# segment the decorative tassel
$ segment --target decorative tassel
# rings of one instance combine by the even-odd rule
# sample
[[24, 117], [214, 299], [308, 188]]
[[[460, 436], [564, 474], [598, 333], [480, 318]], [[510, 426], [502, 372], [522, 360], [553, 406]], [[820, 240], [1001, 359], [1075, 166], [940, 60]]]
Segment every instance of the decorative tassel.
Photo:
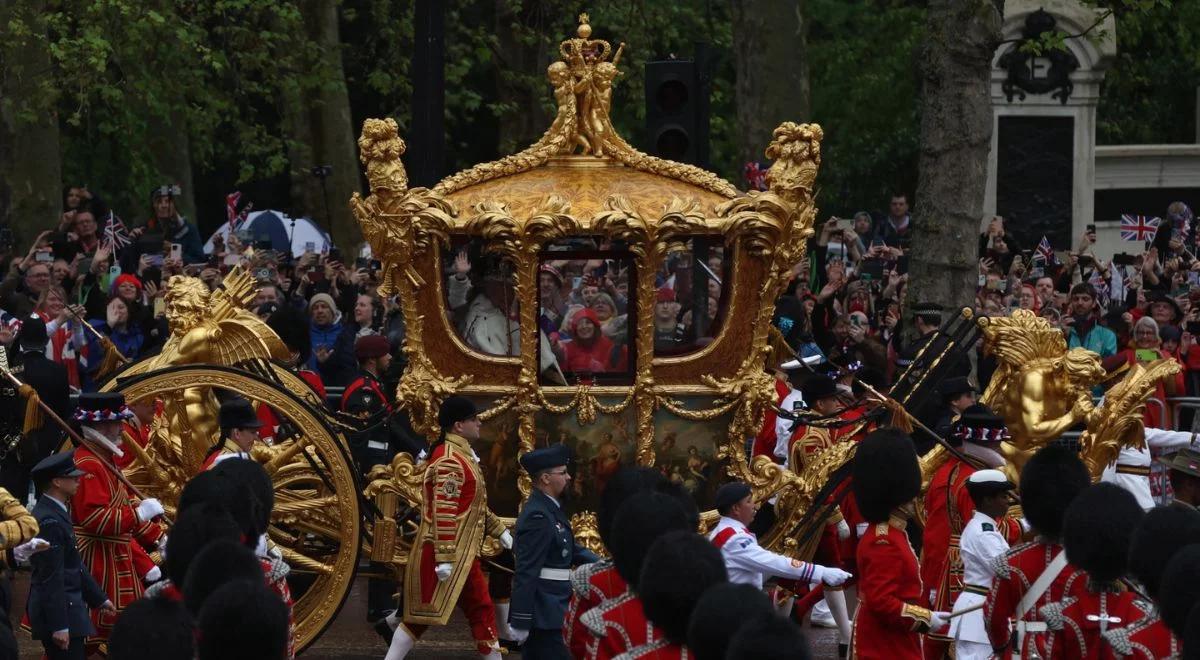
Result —
[[26, 399], [25, 421], [22, 431], [23, 434], [27, 434], [33, 431], [41, 429], [44, 423], [43, 413], [39, 405], [40, 400], [36, 391], [30, 386], [26, 384], [22, 384], [19, 389], [20, 395]]
[[118, 369], [125, 363], [125, 359], [110, 339], [100, 335], [100, 341], [104, 351], [104, 356], [97, 372], [97, 380], [102, 380]]
[[902, 404], [889, 397], [883, 396], [882, 404], [891, 412], [891, 420], [890, 424], [907, 434], [913, 434], [913, 429], [912, 418], [905, 409]]

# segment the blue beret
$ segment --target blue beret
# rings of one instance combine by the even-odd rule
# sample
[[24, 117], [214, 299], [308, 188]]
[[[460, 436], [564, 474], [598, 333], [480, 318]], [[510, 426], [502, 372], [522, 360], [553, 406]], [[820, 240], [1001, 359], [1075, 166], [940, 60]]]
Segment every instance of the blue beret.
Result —
[[552, 446], [533, 450], [524, 454], [520, 459], [521, 466], [531, 475], [554, 467], [565, 466], [569, 463], [570, 455], [568, 447], [562, 444], [557, 444]]

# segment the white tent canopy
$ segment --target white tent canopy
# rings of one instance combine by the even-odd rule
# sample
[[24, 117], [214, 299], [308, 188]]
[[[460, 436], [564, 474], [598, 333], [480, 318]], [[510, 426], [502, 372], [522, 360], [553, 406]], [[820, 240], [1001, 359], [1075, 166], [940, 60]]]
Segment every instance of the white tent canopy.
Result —
[[[332, 246], [332, 241], [328, 233], [319, 228], [310, 218], [292, 218], [282, 211], [264, 210], [249, 213], [246, 219], [238, 226], [237, 235], [245, 237], [250, 241], [269, 240], [272, 244], [272, 249], [282, 252], [289, 248], [293, 257], [301, 256], [308, 249], [318, 253], [328, 251]], [[212, 254], [214, 247], [214, 238], [219, 236], [226, 240], [230, 231], [229, 223], [223, 223], [204, 244], [205, 254]]]

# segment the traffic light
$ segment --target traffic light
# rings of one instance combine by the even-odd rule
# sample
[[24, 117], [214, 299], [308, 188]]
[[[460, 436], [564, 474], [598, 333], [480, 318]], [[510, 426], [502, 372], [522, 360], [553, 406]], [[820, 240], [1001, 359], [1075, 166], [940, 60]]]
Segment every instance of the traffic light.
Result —
[[708, 159], [708, 137], [709, 127], [707, 82], [697, 62], [688, 59], [647, 62], [645, 71], [646, 123], [647, 152], [655, 156], [705, 167]]

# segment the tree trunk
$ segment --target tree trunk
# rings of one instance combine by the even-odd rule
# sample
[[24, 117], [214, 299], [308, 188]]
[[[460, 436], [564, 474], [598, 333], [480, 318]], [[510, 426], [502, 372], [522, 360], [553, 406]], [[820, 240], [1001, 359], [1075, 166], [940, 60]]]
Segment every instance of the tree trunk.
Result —
[[[39, 80], [50, 68], [50, 56], [43, 39], [32, 37], [26, 42], [7, 41], [0, 45], [0, 225], [12, 228], [16, 247], [25, 248], [41, 230], [56, 228], [62, 205], [62, 183], [60, 137], [57, 116], [39, 89]], [[25, 3], [25, 9], [16, 8], [16, 3], [0, 2], [0, 25], [6, 25], [18, 15], [37, 30], [36, 18], [45, 11], [45, 2]]]
[[[154, 185], [179, 184], [183, 194], [175, 198], [176, 211], [200, 228], [200, 220], [196, 215], [195, 194], [192, 164], [190, 158], [190, 149], [186, 123], [181, 112], [175, 116], [166, 118], [150, 117], [148, 134], [153, 136], [150, 142], [151, 151], [158, 178]], [[144, 215], [149, 218], [151, 211], [149, 198], [150, 190], [132, 192], [131, 197], [143, 200]], [[140, 217], [126, 219], [136, 223], [146, 218]]]
[[[536, 21], [542, 12], [538, 11], [539, 3], [531, 3], [528, 9], [514, 5], [508, 0], [495, 0], [495, 34], [498, 41], [493, 60], [500, 103], [511, 108], [499, 117], [499, 137], [498, 154], [515, 153], [536, 141], [552, 120], [542, 99], [548, 87], [545, 72], [550, 63], [550, 56], [542, 39], [531, 40], [523, 37], [521, 31], [538, 31], [543, 26], [527, 24], [532, 20]], [[513, 25], [522, 25], [521, 30], [513, 29]]]
[[982, 215], [993, 121], [990, 93], [991, 58], [1001, 37], [1002, 3], [991, 0], [930, 0], [927, 15], [928, 37], [920, 65], [923, 79], [918, 186], [915, 197], [908, 305], [924, 301], [936, 301], [952, 309], [973, 306], [977, 284], [977, 253], [979, 226]]
[[[362, 189], [356, 143], [357, 131], [353, 124], [342, 61], [337, 0], [316, 0], [301, 4], [310, 33], [310, 37], [318, 48], [324, 82], [312, 98], [312, 129], [314, 156], [320, 161], [306, 165], [329, 165], [333, 172], [325, 179], [323, 191], [321, 180], [314, 178], [315, 189], [322, 199], [320, 211], [313, 215], [320, 225], [330, 230], [336, 243], [348, 256], [361, 239], [361, 232], [349, 209], [349, 200], [352, 193]], [[328, 212], [324, 211], [327, 197]]]
[[317, 161], [314, 155], [315, 139], [312, 130], [312, 114], [305, 92], [295, 78], [281, 81], [279, 94], [281, 123], [289, 165], [289, 190], [291, 205], [287, 212], [294, 217], [316, 217], [324, 226], [325, 216], [319, 183], [312, 174], [312, 167]]
[[736, 108], [739, 157], [741, 163], [765, 160], [763, 153], [775, 128], [784, 121], [808, 121], [811, 112], [809, 67], [806, 49], [807, 26], [804, 16], [804, 0], [732, 0], [733, 44], [736, 75]]

